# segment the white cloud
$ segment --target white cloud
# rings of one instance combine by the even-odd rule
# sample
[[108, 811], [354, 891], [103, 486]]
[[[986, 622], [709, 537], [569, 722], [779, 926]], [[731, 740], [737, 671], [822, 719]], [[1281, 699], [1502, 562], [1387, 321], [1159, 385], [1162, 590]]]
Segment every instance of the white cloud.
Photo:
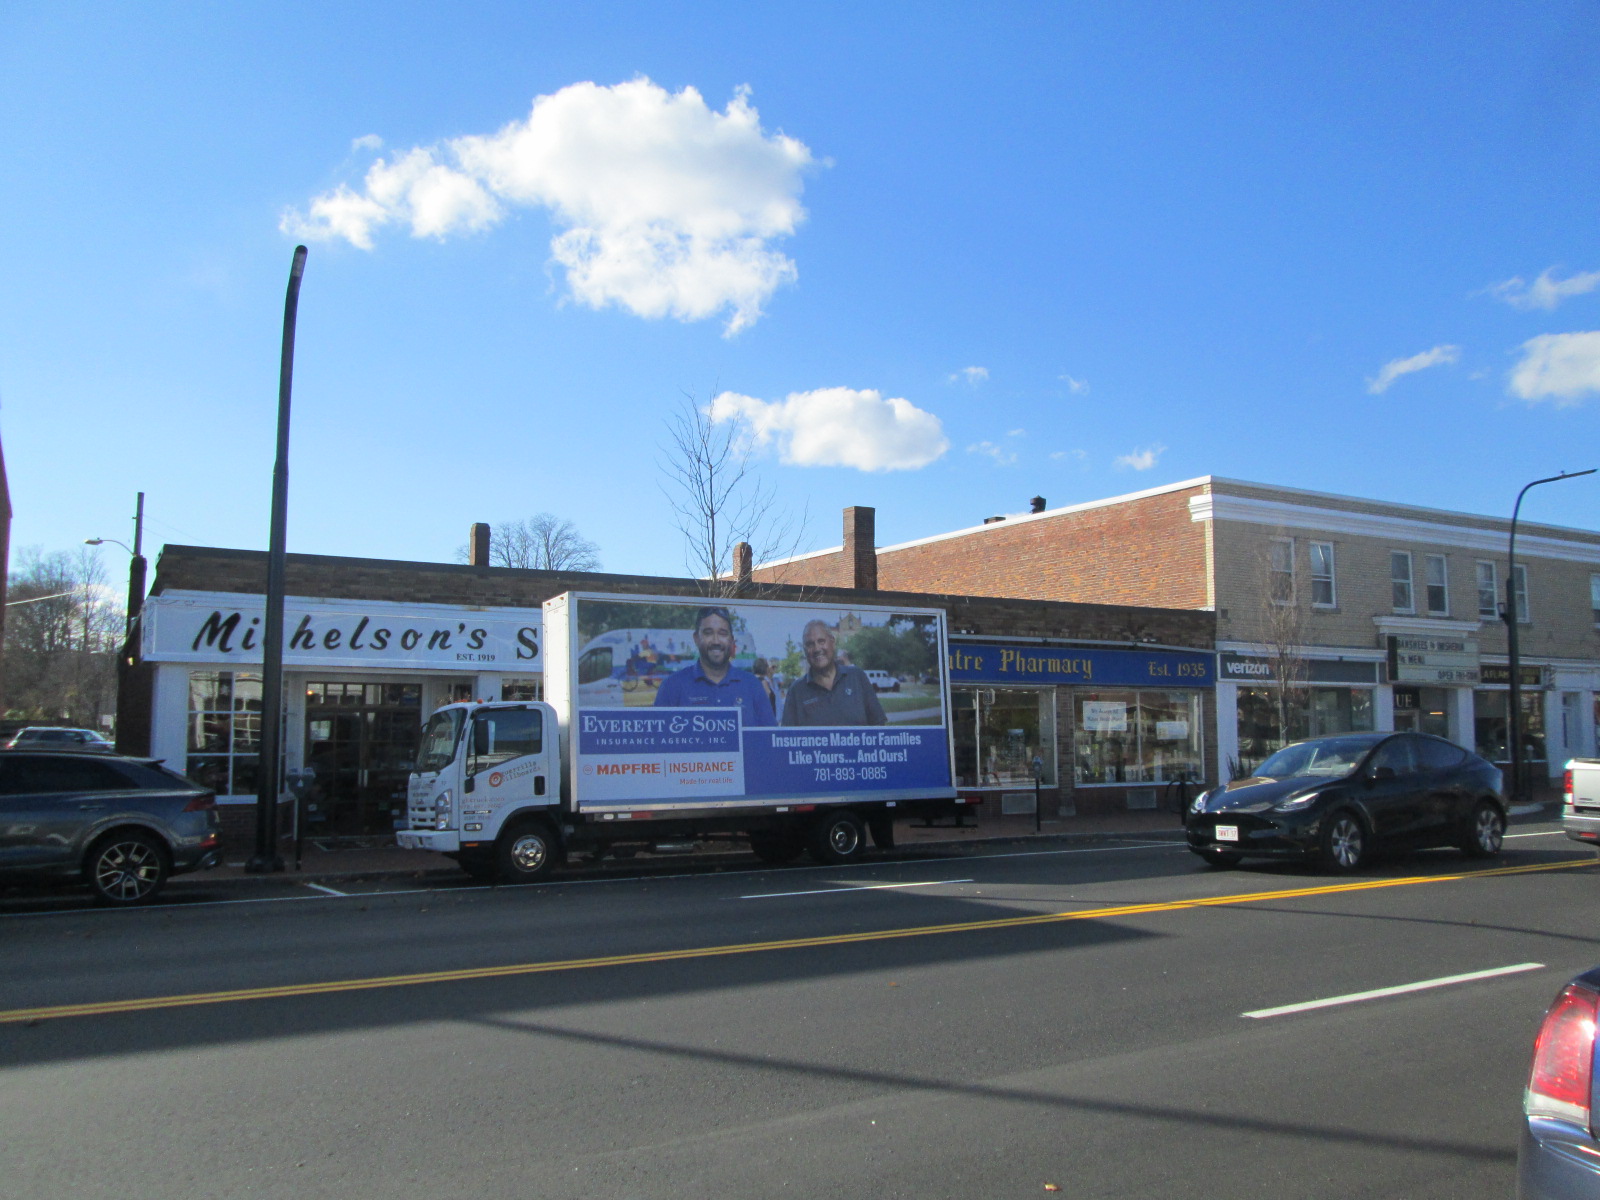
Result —
[[1148, 470], [1155, 466], [1159, 458], [1167, 449], [1164, 444], [1153, 444], [1115, 458], [1115, 466], [1140, 471]]
[[986, 367], [976, 366], [968, 366], [948, 376], [948, 382], [964, 381], [973, 385], [986, 381], [989, 377], [989, 372]]
[[1544, 334], [1531, 339], [1522, 344], [1523, 357], [1510, 372], [1509, 392], [1527, 401], [1550, 399], [1559, 407], [1576, 406], [1587, 394], [1600, 393], [1600, 331], [1559, 334]]
[[967, 446], [967, 453], [983, 455], [992, 458], [998, 466], [1007, 466], [1017, 462], [1017, 454], [993, 443], [986, 440]]
[[1007, 436], [1010, 437], [1021, 437], [1026, 436], [1026, 430], [1022, 428], [1017, 428], [1008, 431]]
[[782, 462], [800, 466], [845, 466], [864, 471], [912, 470], [926, 466], [944, 454], [950, 445], [938, 418], [901, 398], [883, 398], [877, 390], [837, 387], [790, 394], [783, 400], [769, 402], [731, 392], [720, 393], [710, 404], [712, 421], [742, 420], [756, 446], [776, 445]]
[[[744, 88], [718, 113], [691, 86], [673, 94], [643, 77], [613, 87], [581, 82], [536, 99], [526, 120], [513, 121], [494, 134], [467, 136], [402, 152], [372, 165], [359, 192], [343, 185], [310, 201], [307, 211], [289, 210], [280, 221], [283, 231], [310, 239], [343, 239], [371, 250], [375, 231], [387, 225], [409, 226], [412, 237], [442, 237], [488, 229], [516, 208], [546, 208], [561, 231], [551, 242], [552, 257], [563, 267], [574, 299], [595, 309], [616, 305], [641, 317], [697, 320], [728, 311], [728, 334], [753, 323], [776, 288], [797, 278], [795, 264], [770, 244], [793, 233], [806, 214], [799, 200], [804, 172], [817, 161], [799, 140], [765, 132]], [[357, 144], [381, 144], [374, 134]]]
[[1067, 384], [1069, 392], [1075, 395], [1088, 393], [1090, 389], [1087, 381], [1075, 378], [1070, 375], [1063, 374], [1058, 378]]
[[382, 137], [376, 134], [368, 134], [352, 139], [351, 146], [351, 152], [381, 149], [384, 143]]
[[1076, 449], [1068, 451], [1054, 451], [1048, 456], [1053, 460], [1060, 460], [1071, 459], [1080, 463], [1087, 463], [1088, 455], [1084, 449]]
[[1529, 285], [1519, 276], [1490, 286], [1486, 291], [1513, 307], [1524, 310], [1553, 310], [1565, 299], [1590, 292], [1600, 286], [1600, 271], [1573, 274], [1563, 279], [1556, 279], [1553, 274], [1554, 268], [1547, 268]]
[[1367, 389], [1370, 394], [1381, 394], [1401, 376], [1430, 368], [1437, 365], [1452, 364], [1458, 361], [1460, 356], [1460, 347], [1453, 345], [1441, 345], [1407, 358], [1392, 360], [1383, 366], [1376, 377], [1367, 381]]

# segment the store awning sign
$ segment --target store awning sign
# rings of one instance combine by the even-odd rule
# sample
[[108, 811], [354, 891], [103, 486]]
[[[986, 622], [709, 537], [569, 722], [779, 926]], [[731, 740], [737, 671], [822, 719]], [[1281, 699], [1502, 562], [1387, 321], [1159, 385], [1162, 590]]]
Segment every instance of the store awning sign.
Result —
[[1419, 635], [1391, 635], [1388, 639], [1390, 679], [1398, 683], [1456, 684], [1472, 684], [1480, 681], [1479, 645], [1475, 639], [1458, 637]]
[[[477, 609], [289, 597], [285, 601], [284, 662], [290, 666], [341, 666], [468, 671], [541, 672], [542, 614], [537, 610]], [[194, 593], [150, 596], [141, 614], [143, 656], [147, 661], [257, 664], [262, 661], [263, 599], [258, 596]]]
[[952, 640], [949, 647], [949, 668], [952, 684], [1044, 684], [1113, 687], [1212, 687], [1215, 682], [1214, 656], [1203, 652], [1092, 649], [1064, 646]]

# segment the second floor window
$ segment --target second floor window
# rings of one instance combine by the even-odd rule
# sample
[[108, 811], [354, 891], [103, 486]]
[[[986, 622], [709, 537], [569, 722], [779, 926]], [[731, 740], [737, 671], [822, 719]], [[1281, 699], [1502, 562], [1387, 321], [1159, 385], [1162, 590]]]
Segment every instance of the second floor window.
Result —
[[1406, 613], [1415, 612], [1412, 582], [1412, 559], [1409, 552], [1391, 551], [1392, 606], [1395, 612]]
[[1479, 560], [1476, 564], [1476, 579], [1478, 603], [1478, 613], [1480, 620], [1494, 620], [1499, 618], [1499, 601], [1497, 575], [1497, 568], [1495, 562]]
[[1295, 599], [1293, 564], [1294, 554], [1294, 539], [1273, 539], [1270, 548], [1270, 591], [1272, 602], [1279, 604], [1292, 604]]
[[1526, 567], [1519, 563], [1514, 570], [1513, 581], [1517, 614], [1517, 620], [1519, 624], [1531, 624]]
[[1594, 623], [1600, 627], [1600, 575], [1591, 575], [1591, 601]]
[[1336, 601], [1334, 566], [1334, 547], [1332, 543], [1312, 542], [1310, 547], [1311, 581], [1311, 599], [1313, 606], [1334, 608]]
[[1426, 610], [1431, 615], [1449, 615], [1447, 556], [1439, 555], [1427, 555], [1425, 559], [1426, 581]]

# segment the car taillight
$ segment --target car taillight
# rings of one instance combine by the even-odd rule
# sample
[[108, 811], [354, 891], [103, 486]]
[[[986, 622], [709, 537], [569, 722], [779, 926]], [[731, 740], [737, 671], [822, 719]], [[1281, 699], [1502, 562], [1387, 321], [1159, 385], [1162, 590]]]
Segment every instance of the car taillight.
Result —
[[1567, 804], [1573, 804], [1574, 788], [1573, 772], [1570, 768], [1564, 771], [1564, 792]]
[[188, 812], [204, 811], [216, 808], [215, 794], [211, 793], [206, 793], [195, 797], [186, 805], [183, 811]]
[[1524, 1101], [1526, 1115], [1553, 1117], [1588, 1127], [1590, 1119], [1598, 996], [1575, 985], [1567, 985], [1547, 1012], [1536, 1040], [1533, 1062]]

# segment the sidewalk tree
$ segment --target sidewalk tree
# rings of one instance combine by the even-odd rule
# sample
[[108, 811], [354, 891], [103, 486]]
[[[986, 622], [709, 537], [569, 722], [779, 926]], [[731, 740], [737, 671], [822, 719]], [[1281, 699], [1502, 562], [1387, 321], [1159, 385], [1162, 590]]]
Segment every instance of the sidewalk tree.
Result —
[[732, 597], [741, 592], [733, 560], [734, 548], [743, 542], [749, 545], [756, 563], [796, 554], [805, 519], [794, 520], [779, 508], [773, 488], [762, 479], [752, 458], [753, 440], [744, 418], [732, 416], [717, 417], [714, 401], [703, 405], [686, 392], [683, 403], [666, 419], [666, 442], [661, 446], [663, 489], [684, 542], [685, 566], [709, 596]]
[[8, 718], [99, 728], [115, 710], [117, 653], [123, 636], [125, 616], [116, 587], [110, 586], [98, 554], [87, 549], [46, 554], [38, 546], [22, 549], [18, 566], [9, 576], [6, 599], [5, 654], [7, 669]]

